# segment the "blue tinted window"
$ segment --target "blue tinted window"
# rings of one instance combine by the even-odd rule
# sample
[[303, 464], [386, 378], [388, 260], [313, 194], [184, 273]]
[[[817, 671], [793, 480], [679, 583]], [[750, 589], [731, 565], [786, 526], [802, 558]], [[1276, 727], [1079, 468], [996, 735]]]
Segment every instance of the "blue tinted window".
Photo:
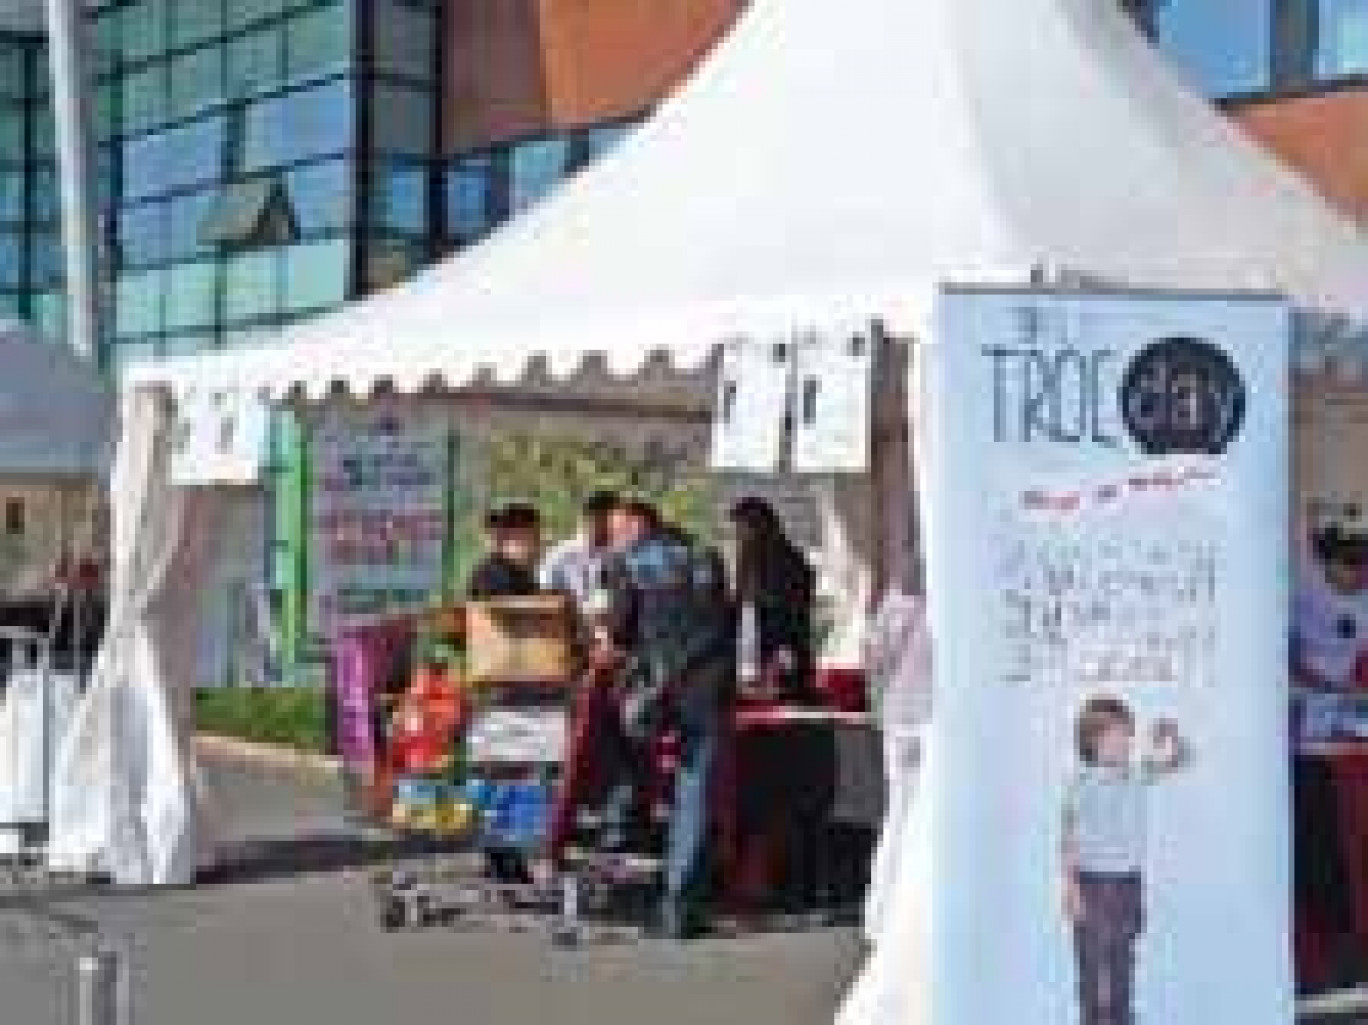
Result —
[[122, 209], [117, 215], [117, 237], [119, 254], [122, 265], [126, 267], [148, 266], [163, 261], [166, 257], [166, 210], [162, 203], [149, 203]]
[[31, 284], [38, 287], [59, 284], [65, 277], [64, 257], [60, 238], [57, 234], [41, 233], [32, 236], [30, 242], [30, 268]]
[[25, 216], [25, 175], [21, 170], [0, 172], [0, 221], [23, 221]]
[[1318, 0], [1316, 71], [1319, 77], [1329, 78], [1368, 73], [1368, 0]]
[[24, 271], [24, 240], [21, 234], [2, 232], [0, 236], [0, 286], [17, 287], [23, 285]]
[[33, 219], [40, 222], [53, 221], [59, 217], [60, 201], [55, 168], [36, 168], [31, 175], [31, 185], [32, 191], [31, 206]]
[[391, 162], [383, 162], [376, 165], [372, 176], [373, 210], [371, 221], [374, 226], [412, 234], [426, 234], [428, 222], [427, 202], [428, 196], [428, 182], [426, 168], [422, 166]]
[[551, 139], [523, 143], [511, 148], [509, 171], [509, 213], [522, 211], [545, 196], [564, 178], [568, 171], [569, 145], [565, 139]]
[[301, 166], [290, 171], [286, 176], [286, 188], [300, 231], [310, 233], [347, 227], [352, 221], [352, 163], [346, 158]]
[[166, 201], [167, 218], [166, 229], [166, 255], [168, 259], [184, 259], [209, 252], [214, 248], [204, 241], [203, 228], [207, 219], [215, 208], [219, 193], [217, 189], [208, 190], [179, 195]]
[[489, 230], [493, 219], [493, 161], [487, 155], [464, 159], [452, 165], [448, 173], [446, 187], [446, 215], [449, 234], [456, 240], [465, 242], [479, 238]]
[[257, 170], [294, 162], [313, 156], [345, 151], [351, 147], [354, 121], [350, 83], [344, 80], [252, 104], [247, 110], [243, 146], [243, 170]]
[[219, 178], [227, 125], [221, 116], [215, 116], [149, 136], [128, 141], [123, 147], [123, 178], [125, 199], [135, 199], [210, 181]]
[[634, 125], [623, 123], [618, 124], [608, 125], [588, 129], [586, 136], [588, 156], [593, 159], [610, 150], [634, 129]]
[[1163, 50], [1184, 69], [1207, 95], [1222, 96], [1268, 89], [1271, 76], [1273, 23], [1272, 0], [1169, 0], [1158, 5], [1154, 18], [1156, 32]]

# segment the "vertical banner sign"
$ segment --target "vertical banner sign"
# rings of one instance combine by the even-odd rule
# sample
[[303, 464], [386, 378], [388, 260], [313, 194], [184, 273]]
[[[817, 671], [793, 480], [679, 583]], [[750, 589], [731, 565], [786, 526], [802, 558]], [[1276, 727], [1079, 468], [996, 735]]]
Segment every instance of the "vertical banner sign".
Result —
[[833, 336], [822, 335], [795, 345], [795, 410], [791, 462], [795, 473], [864, 473], [869, 469], [871, 444], [874, 341], [865, 335]]
[[415, 409], [384, 408], [330, 409], [317, 421], [312, 450], [313, 479], [310, 493], [311, 627], [327, 637], [359, 619], [397, 610], [422, 606], [440, 592], [446, 527], [445, 487], [448, 469], [448, 427], [444, 419]]
[[931, 407], [929, 585], [938, 687], [934, 740], [930, 989], [932, 1025], [1011, 1022], [1015, 1025], [1285, 1025], [1293, 1021], [1286, 720], [1288, 401], [1289, 312], [1279, 300], [1195, 295], [1068, 295], [958, 290], [942, 293], [936, 335], [926, 354]]
[[758, 473], [772, 472], [778, 469], [782, 456], [792, 370], [792, 345], [785, 343], [767, 343], [741, 339], [724, 344], [716, 394], [710, 466], [713, 470]]

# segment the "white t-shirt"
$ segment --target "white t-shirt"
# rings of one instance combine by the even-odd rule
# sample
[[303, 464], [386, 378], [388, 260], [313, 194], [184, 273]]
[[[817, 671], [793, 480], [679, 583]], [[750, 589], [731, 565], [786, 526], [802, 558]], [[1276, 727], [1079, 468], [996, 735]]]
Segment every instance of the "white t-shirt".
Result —
[[1292, 630], [1301, 660], [1319, 680], [1334, 686], [1349, 688], [1353, 686], [1355, 669], [1359, 656], [1368, 650], [1368, 593], [1342, 594], [1331, 587], [1319, 572], [1314, 570], [1304, 575], [1295, 599]]
[[539, 585], [543, 590], [570, 594], [581, 609], [586, 609], [601, 587], [605, 553], [592, 548], [587, 538], [582, 535], [577, 535], [552, 548], [544, 557], [539, 570]]
[[1142, 768], [1117, 768], [1101, 766], [1085, 766], [1076, 774], [1066, 795], [1065, 811], [1079, 871], [1107, 875], [1124, 875], [1141, 872], [1144, 863], [1147, 827], [1147, 788], [1154, 780], [1153, 774]]

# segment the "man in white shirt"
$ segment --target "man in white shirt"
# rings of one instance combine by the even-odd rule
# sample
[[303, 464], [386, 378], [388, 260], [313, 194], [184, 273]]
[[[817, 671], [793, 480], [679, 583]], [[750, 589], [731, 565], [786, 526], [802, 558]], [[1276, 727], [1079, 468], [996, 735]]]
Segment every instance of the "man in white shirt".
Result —
[[544, 558], [539, 571], [539, 583], [542, 590], [570, 595], [581, 610], [588, 609], [595, 596], [604, 587], [603, 574], [604, 562], [610, 551], [610, 518], [619, 503], [618, 495], [605, 491], [599, 491], [590, 495], [583, 505], [581, 529], [577, 534], [551, 549]]

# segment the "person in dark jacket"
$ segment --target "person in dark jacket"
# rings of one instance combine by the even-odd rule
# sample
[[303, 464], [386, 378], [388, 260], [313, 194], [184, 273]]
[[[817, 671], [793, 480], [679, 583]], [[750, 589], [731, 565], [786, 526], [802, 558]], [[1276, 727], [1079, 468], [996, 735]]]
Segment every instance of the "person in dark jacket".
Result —
[[736, 529], [737, 551], [734, 607], [738, 616], [753, 616], [755, 651], [742, 653], [743, 660], [753, 654], [756, 679], [742, 682], [761, 684], [783, 699], [803, 699], [812, 695], [815, 666], [813, 618], [816, 586], [815, 573], [804, 555], [786, 535], [777, 513], [766, 500], [749, 496], [734, 504], [729, 516]]
[[540, 518], [535, 508], [527, 504], [515, 503], [492, 510], [486, 519], [490, 550], [473, 570], [468, 587], [469, 597], [476, 600], [493, 598], [529, 596], [539, 593], [537, 569], [540, 552]]
[[630, 655], [631, 667], [621, 711], [624, 734], [642, 745], [667, 725], [677, 731], [681, 743], [668, 831], [664, 895], [660, 911], [659, 929], [670, 938], [684, 939], [703, 931], [709, 866], [710, 796], [719, 759], [735, 661], [732, 627], [721, 560], [678, 529], [664, 523], [652, 507], [642, 502], [626, 502], [618, 513], [616, 527], [618, 549], [607, 570], [618, 642]]

